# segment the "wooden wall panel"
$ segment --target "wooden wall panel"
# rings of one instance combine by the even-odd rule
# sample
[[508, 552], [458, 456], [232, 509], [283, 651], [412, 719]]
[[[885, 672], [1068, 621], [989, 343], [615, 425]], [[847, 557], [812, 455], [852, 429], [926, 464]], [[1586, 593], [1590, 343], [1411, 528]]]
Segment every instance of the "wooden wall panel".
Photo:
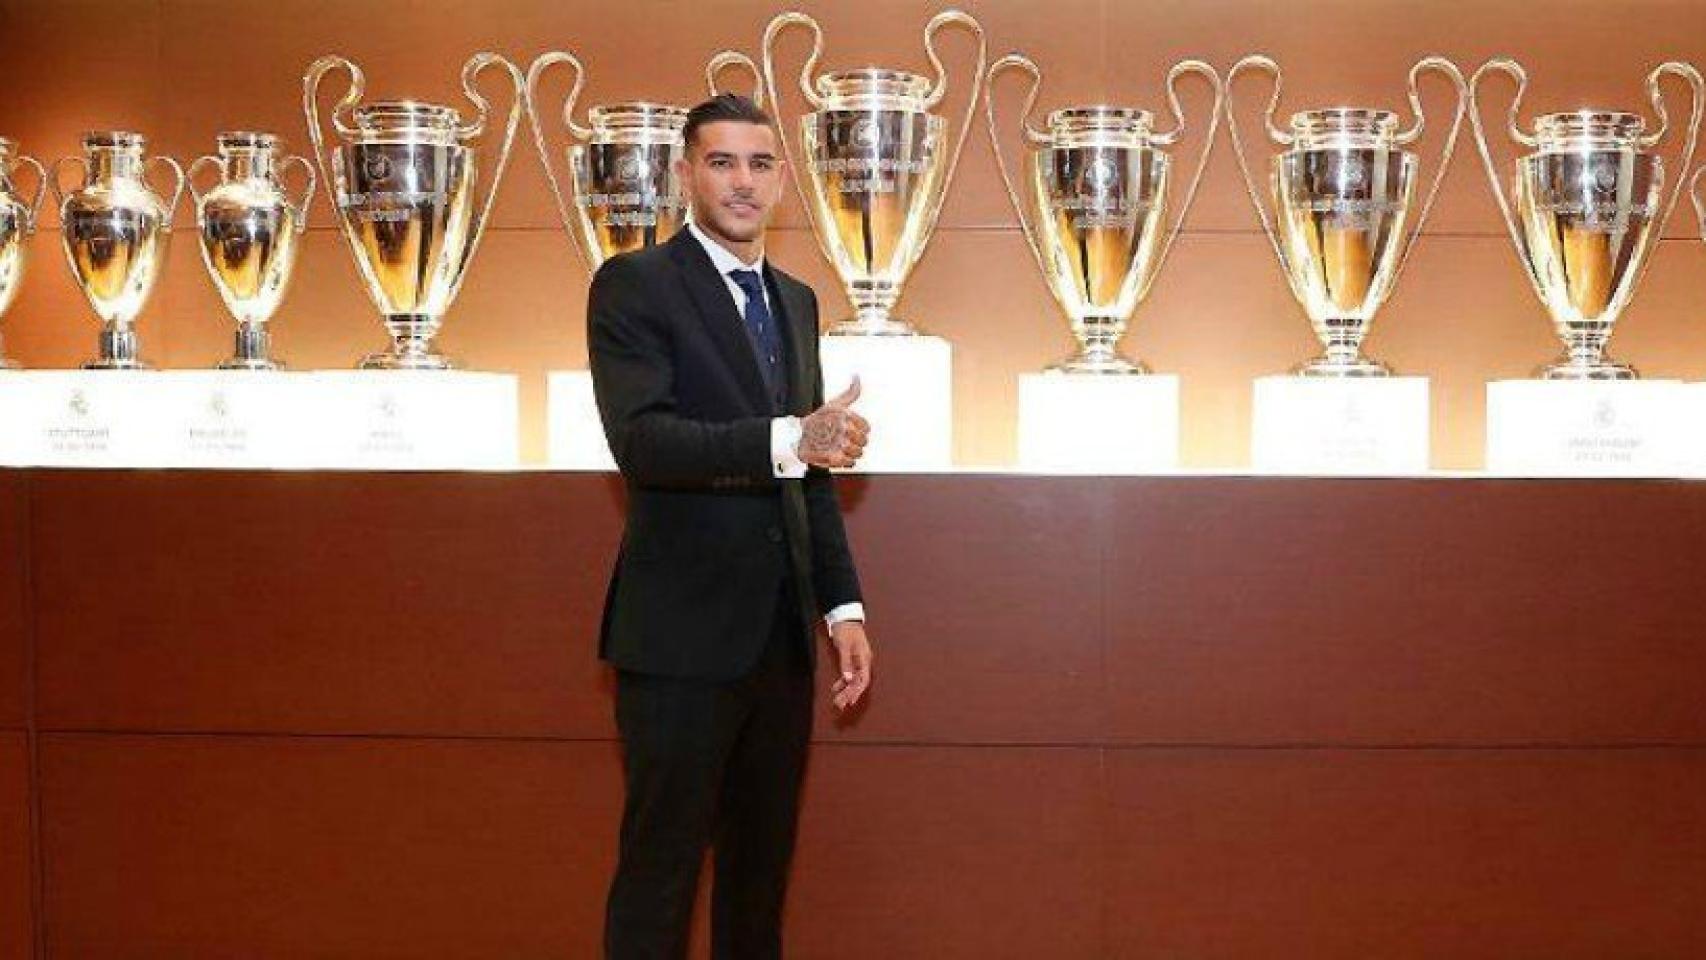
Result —
[[35, 956], [35, 935], [33, 917], [33, 879], [29, 815], [29, 757], [25, 735], [21, 732], [0, 731], [0, 960], [26, 960]]
[[1070, 960], [1102, 958], [1102, 916], [1097, 892], [1103, 879], [1100, 751], [1076, 748], [959, 749], [826, 745], [814, 751], [788, 915], [793, 924], [787, 935], [789, 955], [818, 958], [903, 957], [1045, 957]]
[[621, 802], [616, 749], [608, 743], [249, 737], [55, 735], [43, 742], [44, 838], [48, 866], [45, 936], [53, 956], [91, 958], [443, 956], [578, 957], [595, 955]]
[[1106, 592], [1108, 731], [1113, 739], [1153, 743], [1484, 743], [1703, 742], [1706, 718], [1694, 681], [1706, 667], [1698, 637], [1706, 633], [1694, 576], [1677, 558], [1691, 554], [1706, 527], [1706, 501], [1681, 482], [1543, 483], [1526, 481], [1366, 482], [1193, 478], [1118, 485], [1113, 489]]
[[27, 599], [27, 473], [14, 470], [0, 470], [0, 729], [18, 730], [24, 728], [27, 715], [29, 626]]
[[605, 736], [611, 725], [603, 691], [609, 680], [596, 658], [596, 630], [619, 518], [614, 487], [599, 475], [277, 474], [68, 471], [43, 475], [35, 501], [37, 523], [54, 533], [38, 538], [37, 598], [42, 724], [51, 728]]
[[843, 482], [850, 537], [857, 557], [874, 556], [880, 545], [904, 537], [910, 548], [886, 553], [884, 563], [862, 562], [860, 570], [881, 676], [855, 723], [843, 723], [823, 697], [818, 728], [823, 735], [905, 742], [1080, 742], [1095, 738], [1102, 725], [1103, 627], [1098, 579], [1106, 500], [1095, 483], [1061, 478], [919, 477]]
[[1187, 957], [1214, 960], [1272, 957], [1506, 960], [1513, 958], [1691, 957], [1706, 951], [1706, 924], [1697, 908], [1706, 880], [1706, 811], [1697, 800], [1706, 786], [1706, 756], [1698, 750], [1516, 751], [1110, 750], [1107, 755], [1107, 952], [1109, 958]]

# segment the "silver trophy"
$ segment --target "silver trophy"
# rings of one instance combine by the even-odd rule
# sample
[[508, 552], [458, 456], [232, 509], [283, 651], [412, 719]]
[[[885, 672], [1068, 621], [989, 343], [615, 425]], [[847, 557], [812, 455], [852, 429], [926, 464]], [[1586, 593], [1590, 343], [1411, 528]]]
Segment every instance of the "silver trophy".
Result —
[[[1392, 111], [1357, 107], [1335, 107], [1294, 113], [1286, 130], [1273, 123], [1283, 83], [1279, 65], [1263, 55], [1242, 58], [1227, 76], [1227, 118], [1232, 144], [1252, 202], [1294, 294], [1308, 316], [1325, 352], [1293, 369], [1297, 375], [1328, 378], [1386, 376], [1392, 371], [1385, 363], [1362, 356], [1361, 348], [1378, 308], [1386, 301], [1410, 256], [1450, 164], [1465, 110], [1466, 87], [1459, 68], [1443, 57], [1431, 56], [1418, 61], [1408, 73], [1407, 91], [1414, 122], [1403, 128]], [[1271, 73], [1275, 82], [1262, 119], [1268, 138], [1285, 150], [1274, 156], [1266, 191], [1260, 189], [1246, 157], [1233, 104], [1233, 82], [1248, 69]], [[1449, 80], [1457, 94], [1456, 109], [1432, 181], [1418, 208], [1416, 190], [1420, 161], [1407, 147], [1419, 140], [1426, 124], [1418, 84], [1423, 72], [1437, 72]], [[1272, 214], [1262, 194], [1272, 198]]]
[[[360, 104], [366, 77], [352, 61], [332, 54], [314, 61], [304, 79], [304, 108], [317, 161], [330, 188], [341, 229], [362, 274], [368, 294], [383, 315], [393, 342], [390, 349], [371, 354], [360, 363], [363, 369], [446, 369], [455, 365], [435, 350], [433, 342], [483, 235], [522, 111], [524, 81], [517, 67], [498, 55], [478, 52], [462, 68], [463, 91], [476, 110], [467, 122], [451, 107], [409, 100]], [[494, 66], [513, 82], [514, 95], [494, 161], [488, 171], [485, 147], [477, 145], [489, 124], [490, 105], [473, 85], [480, 72]], [[350, 87], [329, 116], [337, 145], [326, 150], [317, 97], [319, 81], [337, 68], [350, 74]], [[482, 181], [486, 181], [484, 201], [475, 199]]]
[[[73, 275], [102, 324], [98, 357], [82, 365], [87, 369], [135, 370], [150, 367], [140, 357], [134, 322], [148, 300], [163, 269], [175, 209], [187, 182], [182, 168], [171, 157], [146, 157], [143, 135], [121, 131], [87, 133], [82, 140], [83, 155], [56, 160], [48, 179], [60, 206], [63, 245]], [[155, 192], [144, 179], [149, 164], [163, 163], [175, 175], [175, 186], [168, 196]], [[59, 182], [62, 165], [79, 164], [85, 173], [83, 185], [67, 192]]]
[[[876, 67], [811, 76], [822, 52], [822, 30], [811, 16], [795, 12], [781, 13], [768, 24], [763, 43], [763, 72], [769, 101], [779, 109], [774, 52], [774, 38], [791, 25], [807, 26], [814, 35], [814, 48], [800, 70], [799, 88], [812, 110], [797, 121], [804, 166], [794, 163], [795, 150], [785, 129], [780, 136], [802, 203], [826, 258], [837, 269], [855, 314], [828, 327], [829, 335], [912, 335], [915, 327], [891, 314], [907, 276], [922, 255], [937, 222], [982, 90], [987, 50], [982, 27], [968, 14], [950, 9], [933, 17], [924, 30], [924, 44], [936, 78]], [[946, 120], [935, 112], [947, 90], [947, 78], [934, 43], [938, 31], [955, 24], [976, 36], [977, 54], [966, 114], [950, 143]]]
[[[1180, 61], [1167, 74], [1166, 87], [1173, 120], [1172, 130], [1156, 130], [1151, 111], [1106, 105], [1078, 106], [1051, 112], [1042, 131], [1032, 127], [1030, 117], [1044, 78], [1036, 63], [1021, 54], [1010, 54], [990, 66], [985, 86], [986, 117], [998, 167], [1029, 246], [1058, 303], [1066, 313], [1080, 348], [1071, 356], [1048, 369], [1067, 373], [1124, 374], [1148, 372], [1144, 365], [1121, 355], [1118, 346], [1134, 308], [1142, 301], [1176, 239], [1207, 165], [1221, 112], [1222, 84], [1212, 66], [1197, 60]], [[1215, 93], [1197, 164], [1174, 217], [1166, 215], [1172, 203], [1173, 159], [1167, 148], [1177, 145], [1186, 128], [1177, 90], [1178, 81], [1192, 72], [1205, 78]], [[995, 80], [1009, 68], [1026, 72], [1032, 80], [1018, 123], [1027, 149], [1022, 188], [1016, 185], [1003, 154], [995, 107]]]
[[[36, 229], [40, 207], [46, 192], [48, 180], [46, 172], [38, 161], [18, 153], [16, 141], [0, 137], [0, 321], [4, 317], [21, 284], [26, 260], [26, 242]], [[14, 181], [15, 170], [22, 166], [32, 167], [36, 175], [36, 185], [32, 196], [18, 191]], [[4, 356], [4, 338], [0, 336], [0, 370], [17, 368], [18, 364]]]
[[[228, 132], [217, 136], [217, 155], [198, 158], [189, 168], [187, 182], [195, 204], [203, 259], [210, 275], [237, 324], [234, 355], [219, 364], [220, 369], [275, 370], [282, 365], [270, 355], [269, 320], [282, 301], [291, 278], [317, 180], [312, 163], [300, 156], [281, 156], [282, 146], [276, 135], [257, 132]], [[292, 200], [281, 181], [285, 168], [295, 163], [304, 169], [307, 182], [300, 199]], [[203, 169], [218, 169], [219, 183], [203, 194], [196, 186], [196, 177]]]
[[[534, 140], [564, 226], [585, 266], [594, 271], [610, 256], [665, 242], [686, 223], [689, 213], [675, 166], [684, 149], [682, 134], [689, 110], [678, 106], [644, 101], [630, 101], [592, 106], [583, 125], [573, 115], [586, 80], [586, 70], [578, 58], [568, 52], [552, 51], [539, 56], [527, 71], [525, 103]], [[558, 110], [540, 111], [540, 81], [552, 66], [565, 65], [573, 71], [572, 85]], [[729, 66], [740, 66], [757, 75], [757, 67], [746, 55], [726, 50], [710, 59], [706, 73], [708, 86], [715, 94], [717, 75]], [[551, 143], [554, 132], [545, 117], [558, 117], [571, 142], [565, 147]], [[566, 161], [567, 175], [557, 173], [558, 158]]]
[[[1536, 117], [1533, 133], [1522, 130], [1517, 118], [1528, 80], [1519, 63], [1495, 58], [1476, 71], [1471, 84], [1472, 121], [1486, 173], [1520, 260], [1565, 349], [1562, 357], [1536, 371], [1539, 378], [1561, 380], [1636, 380], [1635, 368], [1605, 357], [1607, 342], [1650, 257], [1653, 243], [1676, 203], [1695, 150], [1706, 92], [1700, 73], [1688, 63], [1664, 62], [1645, 77], [1648, 97], [1660, 122], [1657, 131], [1646, 133], [1646, 119], [1635, 113], [1590, 108]], [[1511, 139], [1530, 152], [1513, 163], [1514, 201], [1505, 197], [1477, 98], [1482, 80], [1494, 73], [1505, 73], [1518, 83], [1505, 124]], [[1659, 81], [1668, 74], [1684, 80], [1692, 91], [1692, 110], [1673, 185], [1665, 198], [1666, 164], [1654, 151], [1671, 127]]]

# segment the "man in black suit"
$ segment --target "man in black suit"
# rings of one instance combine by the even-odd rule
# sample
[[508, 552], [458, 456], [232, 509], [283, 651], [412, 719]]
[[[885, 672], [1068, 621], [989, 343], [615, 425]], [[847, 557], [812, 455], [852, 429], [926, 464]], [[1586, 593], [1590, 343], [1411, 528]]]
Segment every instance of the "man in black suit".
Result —
[[616, 717], [623, 745], [626, 791], [619, 857], [607, 904], [605, 951], [612, 960], [684, 958], [699, 868], [707, 846], [714, 851], [712, 955], [720, 960], [779, 958], [781, 916], [811, 725], [816, 626], [826, 620], [840, 669], [830, 691], [837, 709], [853, 707], [869, 686], [872, 660], [858, 581], [828, 469], [854, 465], [870, 429], [852, 407], [859, 384], [825, 404], [819, 367], [816, 299], [812, 289], [768, 265], [763, 254], [764, 227], [782, 191], [783, 171], [772, 119], [746, 98], [724, 94], [691, 110], [684, 131], [686, 150], [676, 167], [691, 202], [692, 223], [663, 245], [610, 259], [595, 275], [589, 301], [589, 346], [595, 391], [606, 436], [628, 487], [628, 519], [606, 602], [600, 652], [617, 670]]

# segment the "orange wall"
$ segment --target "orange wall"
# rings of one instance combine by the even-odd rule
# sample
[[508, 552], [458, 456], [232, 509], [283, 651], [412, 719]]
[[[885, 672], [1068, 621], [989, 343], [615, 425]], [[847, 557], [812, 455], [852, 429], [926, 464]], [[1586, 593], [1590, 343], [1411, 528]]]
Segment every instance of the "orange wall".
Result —
[[[646, 97], [687, 102], [699, 95], [704, 58], [727, 45], [753, 49], [775, 5], [752, 0], [592, 2], [403, 0], [238, 2], [35, 2], [2, 0], [0, 11], [0, 131], [47, 159], [74, 152], [80, 130], [118, 125], [148, 133], [155, 149], [184, 159], [210, 151], [216, 131], [240, 127], [276, 130], [305, 151], [299, 75], [317, 54], [341, 51], [368, 70], [372, 94], [451, 99], [460, 62], [475, 49], [496, 49], [523, 63], [550, 47], [573, 49], [591, 68], [590, 101]], [[1052, 3], [972, 2], [996, 53], [1017, 47], [1035, 55], [1049, 76], [1042, 107], [1102, 99], [1159, 105], [1162, 72], [1180, 57], [1200, 56], [1224, 68], [1252, 49], [1270, 53], [1289, 69], [1291, 106], [1349, 102], [1400, 107], [1402, 74], [1423, 53], [1446, 53], [1469, 70], [1493, 54], [1513, 54], [1532, 71], [1531, 109], [1638, 105], [1641, 76], [1662, 58], [1706, 59], [1706, 5], [1683, 2], [1555, 2], [1538, 22], [1526, 0], [1475, 2], [1122, 2], [1066, 0]], [[1186, 235], [1136, 320], [1128, 345], [1158, 369], [1183, 375], [1184, 458], [1191, 466], [1238, 467], [1247, 461], [1250, 378], [1281, 371], [1310, 353], [1312, 339], [1259, 232], [1223, 134]], [[1554, 351], [1544, 316], [1523, 281], [1467, 135], [1416, 259], [1376, 326], [1369, 350], [1405, 371], [1433, 377], [1436, 467], [1480, 466], [1484, 381], [1524, 375]], [[913, 275], [900, 311], [955, 343], [956, 456], [962, 464], [1007, 465], [1015, 457], [1016, 377], [1057, 358], [1070, 344], [1063, 324], [1021, 242], [982, 129], [975, 130], [931, 249]], [[495, 221], [445, 329], [445, 347], [472, 365], [521, 374], [525, 456], [543, 457], [543, 371], [584, 365], [584, 275], [558, 225], [535, 154], [522, 140], [496, 206]], [[320, 201], [292, 294], [277, 318], [279, 352], [298, 367], [346, 367], [381, 340], [381, 329]], [[1695, 322], [1705, 264], [1690, 217], [1679, 210], [1613, 350], [1651, 375], [1706, 378], [1706, 330]], [[71, 366], [91, 353], [96, 323], [79, 299], [49, 228], [33, 242], [31, 275], [5, 326], [11, 353], [34, 367]], [[228, 323], [189, 236], [182, 237], [141, 325], [148, 355], [167, 367], [209, 366], [229, 348]], [[926, 66], [917, 33], [935, 5], [911, 0], [801, 4], [825, 24], [828, 65]], [[837, 305], [842, 303], [790, 196], [773, 239], [773, 255]], [[963, 71], [967, 48], [961, 36], [943, 35], [950, 62]], [[801, 38], [784, 43], [783, 62], [799, 63]]]

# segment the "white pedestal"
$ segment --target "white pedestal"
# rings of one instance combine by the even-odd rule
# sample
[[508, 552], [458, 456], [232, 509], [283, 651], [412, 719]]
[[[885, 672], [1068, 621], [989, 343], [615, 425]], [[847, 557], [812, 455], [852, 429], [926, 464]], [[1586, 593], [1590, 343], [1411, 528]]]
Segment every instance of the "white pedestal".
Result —
[[1052, 373], [1021, 374], [1019, 385], [1019, 463], [1022, 469], [1061, 473], [1132, 473], [1177, 469], [1179, 444], [1179, 379], [1172, 375], [1131, 376]]
[[1546, 476], [1669, 476], [1680, 472], [1682, 457], [1680, 424], [1687, 388], [1675, 380], [1618, 381], [1569, 381], [1509, 380], [1489, 383], [1487, 395], [1487, 470], [1491, 473]]
[[1429, 467], [1429, 380], [1419, 377], [1324, 379], [1272, 375], [1255, 380], [1251, 465], [1255, 471], [1296, 474], [1322, 474], [1383, 475], [1424, 473]]
[[463, 371], [322, 371], [311, 373], [319, 399], [322, 438], [317, 466], [333, 468], [382, 469], [509, 469], [519, 463], [517, 378], [510, 374]]
[[552, 466], [566, 469], [600, 471], [615, 471], [616, 465], [607, 443], [595, 401], [590, 372], [585, 370], [552, 371], [547, 374], [548, 460]]
[[0, 374], [0, 464], [15, 466], [90, 467], [134, 467], [162, 465], [166, 459], [165, 402], [158, 373], [147, 371], [77, 371], [19, 371]]
[[156, 374], [143, 388], [159, 394], [161, 466], [209, 468], [300, 468], [312, 466], [321, 428], [315, 413], [313, 383], [308, 375], [294, 372], [243, 371], [169, 371]]
[[871, 438], [857, 472], [937, 471], [950, 468], [952, 460], [952, 386], [951, 347], [946, 340], [933, 336], [889, 337], [825, 336], [821, 341], [820, 351], [826, 399], [842, 393], [855, 373], [861, 378], [862, 393], [854, 408], [871, 423]]
[[1706, 477], [1706, 383], [1686, 383], [1681, 387], [1683, 396], [1677, 426], [1681, 472], [1688, 476], [1697, 478]]

